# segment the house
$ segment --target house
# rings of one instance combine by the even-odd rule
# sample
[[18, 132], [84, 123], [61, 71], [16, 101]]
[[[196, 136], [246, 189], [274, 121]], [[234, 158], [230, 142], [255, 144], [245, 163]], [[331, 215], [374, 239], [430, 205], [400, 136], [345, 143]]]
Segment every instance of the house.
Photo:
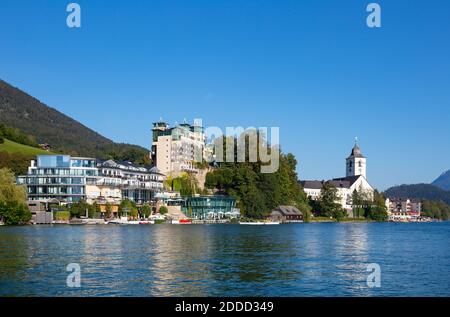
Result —
[[278, 207], [272, 211], [269, 217], [271, 221], [288, 222], [302, 222], [303, 220], [303, 213], [295, 207], [293, 206], [280, 206]]
[[421, 217], [421, 202], [419, 199], [399, 198], [386, 198], [386, 205], [389, 217], [389, 220], [394, 221], [403, 219], [406, 220], [413, 220]]

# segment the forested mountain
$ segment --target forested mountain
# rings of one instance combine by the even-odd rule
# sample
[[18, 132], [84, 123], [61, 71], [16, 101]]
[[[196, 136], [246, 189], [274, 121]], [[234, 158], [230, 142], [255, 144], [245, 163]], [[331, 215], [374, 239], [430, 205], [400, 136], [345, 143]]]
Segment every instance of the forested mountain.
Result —
[[18, 129], [22, 132], [35, 138], [37, 143], [47, 143], [51, 146], [52, 151], [76, 155], [94, 157], [105, 159], [110, 158], [148, 164], [148, 150], [142, 147], [136, 145], [117, 143], [114, 142], [55, 109], [48, 106], [17, 88], [13, 87], [4, 81], [0, 80], [0, 122], [12, 128]]
[[412, 185], [402, 185], [389, 188], [385, 193], [386, 197], [408, 198], [423, 199], [435, 201], [442, 201], [450, 205], [450, 191], [446, 191], [436, 186], [429, 184], [414, 184]]
[[432, 184], [440, 188], [448, 191], [449, 189], [450, 191], [450, 170], [446, 171], [448, 172], [445, 172], [438, 177]]

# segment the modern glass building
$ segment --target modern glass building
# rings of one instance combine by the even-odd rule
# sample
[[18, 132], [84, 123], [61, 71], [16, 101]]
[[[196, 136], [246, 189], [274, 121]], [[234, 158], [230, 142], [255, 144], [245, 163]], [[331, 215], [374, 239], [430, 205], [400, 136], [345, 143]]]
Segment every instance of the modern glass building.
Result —
[[90, 182], [94, 182], [98, 178], [99, 174], [96, 164], [96, 159], [92, 158], [71, 157], [67, 155], [38, 155], [34, 162], [33, 160], [26, 176], [19, 176], [17, 180], [18, 184], [27, 185], [27, 192], [29, 200], [43, 200], [56, 199], [67, 202], [75, 202], [85, 198], [85, 185]]
[[183, 204], [182, 209], [183, 213], [187, 216], [194, 219], [212, 219], [235, 218], [239, 217], [240, 214], [239, 209], [236, 208], [236, 201], [234, 198], [227, 196], [221, 196], [217, 195], [215, 196], [207, 196], [191, 197], [186, 199]]
[[112, 160], [102, 161], [92, 158], [71, 157], [67, 155], [39, 155], [31, 163], [27, 175], [17, 177], [17, 184], [26, 185], [29, 200], [36, 200], [47, 201], [53, 199], [66, 203], [70, 203], [85, 200], [90, 203], [96, 201], [117, 204], [124, 199], [129, 199], [139, 204], [151, 202], [157, 192], [162, 190], [165, 176], [155, 168], [147, 168], [135, 165], [129, 162], [117, 162]]

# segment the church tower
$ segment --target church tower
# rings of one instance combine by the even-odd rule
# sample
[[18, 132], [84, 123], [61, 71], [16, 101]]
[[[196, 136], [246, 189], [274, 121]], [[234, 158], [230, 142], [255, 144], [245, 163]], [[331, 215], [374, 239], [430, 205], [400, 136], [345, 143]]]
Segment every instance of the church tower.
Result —
[[350, 155], [346, 160], [346, 177], [362, 175], [365, 179], [366, 177], [366, 159], [362, 154], [357, 142], [357, 138], [355, 141], [355, 145], [352, 150]]

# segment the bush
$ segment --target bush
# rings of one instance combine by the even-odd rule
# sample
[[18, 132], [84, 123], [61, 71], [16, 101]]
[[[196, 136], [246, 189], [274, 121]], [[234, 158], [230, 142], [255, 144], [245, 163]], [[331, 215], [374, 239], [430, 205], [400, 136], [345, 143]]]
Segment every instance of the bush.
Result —
[[0, 202], [0, 217], [6, 225], [17, 225], [24, 224], [28, 223], [31, 219], [31, 213], [26, 205], [22, 203], [14, 202]]
[[162, 216], [163, 215], [168, 213], [168, 208], [165, 206], [161, 206], [159, 210], [159, 212]]
[[145, 218], [146, 218], [150, 217], [151, 213], [151, 207], [148, 205], [143, 205], [141, 208], [141, 215]]
[[70, 212], [68, 211], [58, 211], [54, 212], [54, 220], [61, 221], [68, 221], [70, 218]]

